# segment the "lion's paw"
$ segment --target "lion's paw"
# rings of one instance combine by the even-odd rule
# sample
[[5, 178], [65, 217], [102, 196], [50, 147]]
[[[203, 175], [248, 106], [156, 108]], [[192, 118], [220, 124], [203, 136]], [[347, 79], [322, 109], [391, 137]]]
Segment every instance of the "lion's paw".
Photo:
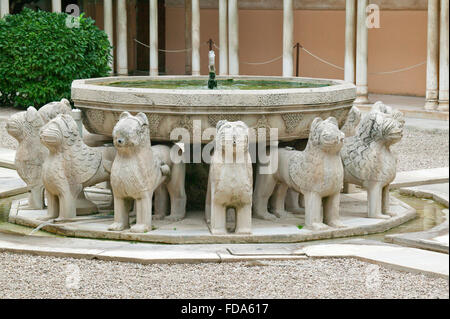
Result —
[[264, 220], [275, 221], [277, 220], [277, 216], [274, 215], [268, 212], [261, 214], [257, 214], [256, 213], [255, 218], [263, 219]]
[[346, 226], [340, 221], [331, 221], [333, 222], [328, 222], [327, 225], [333, 228], [344, 228], [348, 227]]
[[123, 223], [115, 222], [107, 228], [109, 229], [107, 230], [114, 231], [121, 231], [127, 228], [127, 227], [128, 226]]
[[176, 222], [184, 219], [184, 216], [179, 215], [175, 215], [171, 214], [171, 215], [165, 217], [165, 220], [173, 222]]
[[149, 232], [151, 227], [147, 225], [143, 224], [135, 224], [130, 228], [130, 232], [137, 233], [144, 233]]
[[272, 212], [272, 214], [279, 218], [284, 218], [289, 217], [289, 213], [287, 211], [283, 210], [279, 211], [281, 210], [276, 210]]
[[152, 216], [152, 219], [155, 220], [164, 220], [166, 216], [163, 214], [156, 214]]
[[314, 231], [318, 231], [329, 230], [330, 228], [329, 226], [323, 223], [313, 223], [310, 227], [306, 227]]

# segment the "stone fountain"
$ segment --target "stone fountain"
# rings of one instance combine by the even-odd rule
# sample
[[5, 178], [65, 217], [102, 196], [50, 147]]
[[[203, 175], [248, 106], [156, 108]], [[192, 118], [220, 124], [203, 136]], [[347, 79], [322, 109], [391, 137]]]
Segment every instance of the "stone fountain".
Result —
[[[186, 128], [192, 135], [195, 121], [199, 122], [202, 131], [215, 125], [221, 120], [235, 121], [240, 120], [244, 122], [251, 128], [277, 128], [279, 141], [292, 141], [308, 138], [310, 125], [316, 117], [327, 118], [331, 116], [335, 117], [340, 125], [344, 124], [356, 96], [355, 85], [343, 81], [306, 78], [263, 77], [247, 76], [226, 77], [218, 76], [218, 88], [210, 91], [207, 86], [208, 77], [204, 76], [194, 77], [188, 76], [143, 77], [113, 77], [73, 81], [72, 87], [72, 99], [76, 107], [84, 112], [84, 123], [89, 132], [111, 137], [113, 129], [123, 111], [144, 112], [148, 116], [152, 140], [160, 142], [171, 142], [170, 134], [174, 128]], [[202, 139], [205, 144], [211, 139]], [[182, 83], [188, 83], [187, 88]], [[258, 85], [257, 89], [251, 88]]]
[[[12, 206], [10, 222], [41, 227], [63, 235], [170, 243], [291, 242], [340, 237], [384, 231], [415, 217], [415, 210], [396, 200], [389, 201], [389, 185], [395, 176], [395, 160], [388, 147], [402, 138], [403, 116], [379, 102], [363, 120], [352, 106], [357, 93], [353, 84], [338, 80], [303, 78], [243, 76], [215, 77], [214, 52], [210, 52], [209, 77], [199, 76], [115, 77], [77, 80], [72, 83], [72, 99], [76, 108], [81, 111], [83, 124], [88, 132], [107, 142], [103, 147], [88, 146], [89, 135], [83, 137], [75, 121], [65, 113], [43, 122], [40, 131], [41, 141], [50, 151], [44, 162], [42, 176], [47, 195], [48, 209], [24, 211], [19, 201]], [[105, 196], [114, 197], [114, 210], [87, 216], [78, 214], [77, 199], [84, 193], [92, 195], [93, 189]], [[340, 194], [344, 181], [365, 187], [370, 193]], [[113, 190], [87, 187], [106, 180]], [[384, 156], [383, 165], [374, 165], [377, 154]], [[344, 139], [341, 129], [356, 135]], [[185, 204], [197, 201], [202, 204], [193, 208]], [[210, 158], [206, 161], [203, 152], [209, 147]], [[269, 161], [263, 161], [267, 146]], [[251, 152], [258, 147], [264, 152]], [[195, 157], [196, 149], [202, 156]]]

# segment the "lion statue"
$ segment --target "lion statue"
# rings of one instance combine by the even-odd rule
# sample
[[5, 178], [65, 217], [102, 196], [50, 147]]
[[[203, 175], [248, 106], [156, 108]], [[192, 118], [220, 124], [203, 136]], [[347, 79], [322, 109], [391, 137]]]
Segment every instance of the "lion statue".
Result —
[[218, 121], [216, 128], [217, 132], [215, 140], [215, 144], [214, 153], [211, 160], [206, 200], [206, 220], [210, 225], [211, 233], [215, 235], [226, 234], [226, 217], [227, 209], [234, 209], [236, 214], [236, 222], [235, 233], [240, 234], [251, 234], [252, 210], [252, 192], [253, 176], [252, 163], [249, 151], [249, 130], [246, 124], [241, 121], [234, 122], [222, 121]]
[[48, 123], [41, 129], [40, 136], [41, 143], [47, 147], [49, 151], [49, 155], [44, 162], [42, 171], [43, 183], [47, 192], [48, 206], [48, 213], [44, 220], [55, 219], [62, 221], [69, 220], [75, 218], [77, 214], [77, 209], [97, 209], [93, 203], [83, 205], [81, 201], [87, 201], [84, 197], [83, 188], [90, 186], [109, 180], [110, 171], [115, 152], [113, 147], [103, 147], [93, 148], [86, 145], [80, 136], [78, 127], [71, 115], [65, 114], [60, 114]]
[[345, 139], [343, 147], [341, 151], [341, 156], [344, 167], [344, 178], [345, 182], [355, 184], [363, 187], [367, 190], [368, 196], [368, 217], [373, 218], [389, 218], [389, 185], [395, 179], [396, 173], [396, 158], [390, 149], [390, 146], [400, 141], [403, 135], [404, 121], [402, 113], [391, 108], [385, 105], [381, 102], [377, 102], [361, 121], [357, 129], [356, 135]]
[[9, 134], [17, 140], [19, 144], [15, 156], [15, 166], [18, 174], [27, 185], [29, 190], [28, 201], [27, 205], [20, 208], [25, 209], [43, 209], [45, 205], [44, 202], [44, 186], [42, 180], [42, 165], [48, 155], [48, 149], [40, 143], [39, 133], [41, 128], [48, 122], [59, 114], [68, 114], [72, 111], [68, 100], [64, 99], [59, 102], [53, 102], [43, 106], [38, 112], [34, 107], [30, 107], [25, 111], [17, 113], [11, 116], [6, 125], [6, 129]]
[[[304, 214], [304, 199], [302, 195], [298, 193], [291, 189], [288, 189], [285, 201], [285, 206], [286, 211], [296, 214]], [[355, 135], [356, 129], [361, 119], [361, 111], [357, 107], [353, 106], [349, 112], [345, 124], [339, 129], [348, 137]], [[354, 192], [352, 185], [344, 182], [344, 193], [350, 193]]]
[[[311, 125], [308, 143], [304, 151], [297, 151], [290, 148], [278, 148], [278, 169], [272, 174], [260, 174], [261, 165], [259, 163], [253, 199], [253, 215], [258, 218], [273, 220], [279, 217], [286, 216], [285, 205], [286, 192], [290, 188], [304, 196], [305, 206], [305, 227], [312, 230], [323, 230], [332, 227], [344, 227], [340, 220], [339, 214], [340, 192], [343, 185], [343, 169], [339, 153], [342, 147], [345, 135], [339, 130], [336, 118], [331, 117], [325, 120], [316, 117]], [[268, 211], [269, 197], [272, 214]], [[323, 217], [322, 214], [322, 202], [323, 204]]]
[[356, 129], [361, 120], [362, 115], [361, 112], [357, 107], [353, 106], [348, 114], [347, 119], [344, 124], [341, 128], [341, 130], [345, 135], [346, 137], [350, 137], [355, 135], [356, 133]]
[[38, 112], [39, 112], [45, 123], [47, 123], [51, 120], [53, 119], [60, 114], [70, 114], [72, 109], [70, 103], [67, 99], [62, 99], [61, 101], [57, 102], [51, 102], [41, 107]]
[[184, 219], [186, 212], [185, 173], [185, 164], [173, 162], [170, 155], [170, 147], [163, 145], [151, 146], [149, 124], [147, 116], [142, 112], [134, 116], [127, 112], [123, 112], [113, 130], [113, 139], [117, 152], [111, 171], [111, 184], [114, 196], [114, 222], [108, 229], [114, 231], [119, 231], [129, 228], [129, 199], [135, 200], [136, 214], [136, 224], [131, 227], [130, 232], [143, 233], [152, 230], [152, 197], [155, 192], [155, 220], [164, 218], [169, 204], [166, 197], [170, 197], [170, 215], [165, 219], [175, 221]]

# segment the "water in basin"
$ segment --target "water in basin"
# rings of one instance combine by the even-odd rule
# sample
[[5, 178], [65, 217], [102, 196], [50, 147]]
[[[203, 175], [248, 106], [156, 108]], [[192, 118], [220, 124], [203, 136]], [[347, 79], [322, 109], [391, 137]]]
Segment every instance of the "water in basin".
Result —
[[[1, 199], [0, 200], [0, 233], [28, 235], [33, 231], [33, 228], [23, 226], [10, 223], [8, 221], [9, 214], [12, 202], [19, 199], [26, 198], [27, 196], [26, 194], [17, 195], [17, 196]], [[35, 236], [40, 236], [59, 237], [59, 236], [43, 231], [37, 231], [32, 234]]]
[[401, 225], [391, 229], [383, 233], [361, 236], [357, 237], [372, 240], [384, 241], [384, 236], [387, 235], [399, 234], [416, 232], [427, 231], [441, 224], [448, 218], [449, 210], [442, 205], [430, 199], [424, 199], [408, 196], [400, 195], [397, 190], [390, 194], [417, 210], [418, 217]]
[[[248, 80], [240, 80], [230, 79], [220, 80], [219, 78], [217, 89], [224, 90], [259, 90], [282, 89], [307, 88], [316, 88], [329, 86], [329, 84], [322, 84], [291, 81]], [[209, 90], [205, 80], [193, 80], [182, 79], [178, 80], [150, 80], [126, 81], [99, 83], [99, 85], [116, 87], [133, 88], [169, 89], [196, 90]]]

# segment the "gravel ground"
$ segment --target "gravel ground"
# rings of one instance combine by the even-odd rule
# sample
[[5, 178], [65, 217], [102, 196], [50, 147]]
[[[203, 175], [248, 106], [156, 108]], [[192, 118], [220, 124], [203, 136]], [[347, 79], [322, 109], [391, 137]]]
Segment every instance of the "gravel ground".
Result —
[[428, 131], [411, 128], [405, 128], [403, 139], [398, 143], [392, 146], [392, 150], [397, 154], [398, 162], [397, 171], [406, 171], [432, 168], [445, 167], [449, 167], [449, 132], [440, 130]]
[[423, 275], [396, 271], [352, 259], [307, 259], [299, 261], [275, 261], [260, 263], [189, 264], [157, 265], [147, 265], [89, 260], [35, 256], [5, 253], [0, 253], [0, 298], [161, 298], [165, 299], [174, 298], [192, 299], [215, 298], [398, 298], [449, 298], [449, 288], [448, 281]]

